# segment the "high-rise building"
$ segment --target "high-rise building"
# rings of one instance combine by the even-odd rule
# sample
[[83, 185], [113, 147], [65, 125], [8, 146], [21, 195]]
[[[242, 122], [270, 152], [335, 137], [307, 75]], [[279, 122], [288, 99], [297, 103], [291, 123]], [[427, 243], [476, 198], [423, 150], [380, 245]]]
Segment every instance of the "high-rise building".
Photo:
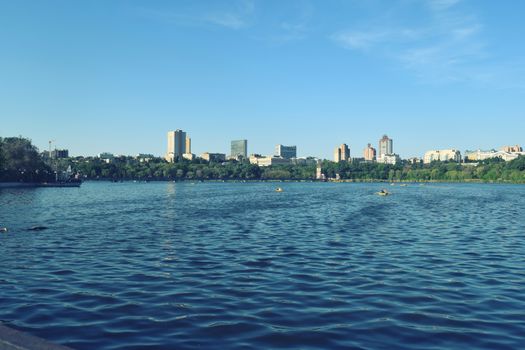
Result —
[[167, 136], [168, 140], [168, 146], [167, 153], [165, 159], [169, 162], [173, 162], [182, 158], [186, 152], [187, 134], [183, 131], [178, 129], [175, 131], [169, 131]]
[[334, 154], [334, 162], [349, 161], [350, 161], [350, 151], [349, 147], [345, 144], [341, 145], [335, 149]]
[[240, 159], [240, 158], [244, 158], [246, 159], [248, 155], [247, 146], [247, 140], [233, 140], [235, 141], [231, 141], [231, 155], [230, 153], [231, 158]]
[[379, 154], [378, 158], [382, 158], [385, 155], [389, 155], [394, 153], [393, 148], [393, 140], [388, 137], [387, 135], [383, 135], [383, 136], [379, 141]]
[[191, 138], [188, 136], [186, 136], [185, 143], [185, 152], [186, 154], [190, 154], [192, 153], [191, 150]]
[[365, 161], [374, 161], [376, 158], [376, 149], [372, 147], [370, 142], [364, 150], [364, 157]]
[[279, 144], [277, 144], [275, 150], [275, 155], [279, 157], [287, 159], [296, 158], [297, 156], [297, 147], [295, 146], [286, 146]]

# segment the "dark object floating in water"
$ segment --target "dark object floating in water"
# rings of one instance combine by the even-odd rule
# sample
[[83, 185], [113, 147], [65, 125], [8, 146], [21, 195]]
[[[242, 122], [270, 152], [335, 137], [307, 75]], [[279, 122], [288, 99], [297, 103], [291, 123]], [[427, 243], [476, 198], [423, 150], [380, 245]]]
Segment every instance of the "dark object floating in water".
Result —
[[40, 231], [48, 229], [48, 227], [44, 226], [34, 226], [28, 229], [30, 231]]
[[384, 196], [392, 195], [390, 194], [392, 193], [386, 190], [387, 189], [384, 189], [380, 190], [378, 193], [377, 191], [377, 195]]
[[8, 229], [5, 227], [1, 227], [0, 230], [0, 232], [5, 232], [3, 233], [8, 232]]

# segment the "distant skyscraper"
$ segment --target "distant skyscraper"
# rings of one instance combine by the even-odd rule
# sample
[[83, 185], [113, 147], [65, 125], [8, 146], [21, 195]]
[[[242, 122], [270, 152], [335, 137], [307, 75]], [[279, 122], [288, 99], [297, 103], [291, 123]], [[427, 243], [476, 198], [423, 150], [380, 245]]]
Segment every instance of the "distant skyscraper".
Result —
[[186, 136], [185, 143], [185, 151], [184, 153], [189, 154], [193, 153], [191, 151], [191, 138], [188, 136]]
[[376, 158], [376, 149], [372, 147], [370, 142], [364, 150], [364, 157], [366, 161], [374, 161]]
[[383, 135], [383, 136], [379, 141], [379, 157], [377, 158], [382, 158], [384, 154], [385, 155], [389, 155], [394, 153], [393, 150], [393, 140], [388, 137], [387, 135]]
[[179, 130], [173, 131], [168, 131], [168, 146], [167, 153], [165, 159], [170, 162], [173, 162], [178, 159], [181, 159], [186, 152], [186, 138], [187, 140], [186, 132]]
[[234, 158], [238, 159], [242, 157], [243, 158], [247, 158], [248, 154], [247, 147], [247, 140], [233, 140], [235, 141], [231, 141], [231, 157]]
[[349, 147], [345, 144], [342, 144], [342, 145], [336, 148], [334, 152], [334, 160], [335, 162], [348, 161], [350, 160], [350, 151]]
[[276, 144], [275, 154], [276, 156], [281, 157], [287, 159], [296, 158], [297, 156], [297, 147], [295, 146], [286, 146], [279, 144], [277, 146]]

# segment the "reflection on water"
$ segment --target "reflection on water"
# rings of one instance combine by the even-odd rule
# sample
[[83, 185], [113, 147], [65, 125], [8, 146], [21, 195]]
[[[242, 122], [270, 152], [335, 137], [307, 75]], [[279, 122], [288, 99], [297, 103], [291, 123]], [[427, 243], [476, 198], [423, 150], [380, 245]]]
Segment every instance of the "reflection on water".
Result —
[[[372, 184], [284, 183], [284, 193], [276, 193], [274, 184], [258, 183], [86, 183], [79, 189], [0, 190], [0, 226], [8, 226], [11, 232], [0, 235], [0, 321], [43, 337], [81, 349], [307, 348], [444, 349], [518, 349], [523, 345], [525, 297], [522, 292], [524, 284], [525, 187], [505, 185], [440, 185], [389, 187], [393, 195], [384, 198], [374, 194], [385, 185]], [[39, 224], [50, 229], [33, 233], [26, 228]]]

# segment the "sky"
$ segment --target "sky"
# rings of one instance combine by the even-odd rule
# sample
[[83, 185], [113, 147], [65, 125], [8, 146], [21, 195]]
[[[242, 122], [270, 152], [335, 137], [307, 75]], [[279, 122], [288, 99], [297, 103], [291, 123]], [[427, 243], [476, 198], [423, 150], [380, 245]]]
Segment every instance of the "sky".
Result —
[[181, 129], [192, 137], [192, 153], [213, 152], [229, 153], [231, 139], [248, 139], [248, 153], [272, 154], [276, 144], [297, 145], [298, 155], [331, 158], [335, 147], [343, 142], [350, 146], [352, 157], [360, 157], [368, 142], [376, 147], [383, 133], [394, 139], [394, 151], [403, 157], [422, 156], [426, 150], [452, 148], [463, 150], [499, 148], [508, 144], [525, 144], [525, 21], [525, 1], [460, 0], [310, 0], [140, 1], [0, 0], [0, 137], [24, 135], [43, 151], [53, 139], [53, 147], [70, 149], [70, 155], [95, 155], [102, 152], [131, 155], [142, 153], [165, 155], [167, 131]]

